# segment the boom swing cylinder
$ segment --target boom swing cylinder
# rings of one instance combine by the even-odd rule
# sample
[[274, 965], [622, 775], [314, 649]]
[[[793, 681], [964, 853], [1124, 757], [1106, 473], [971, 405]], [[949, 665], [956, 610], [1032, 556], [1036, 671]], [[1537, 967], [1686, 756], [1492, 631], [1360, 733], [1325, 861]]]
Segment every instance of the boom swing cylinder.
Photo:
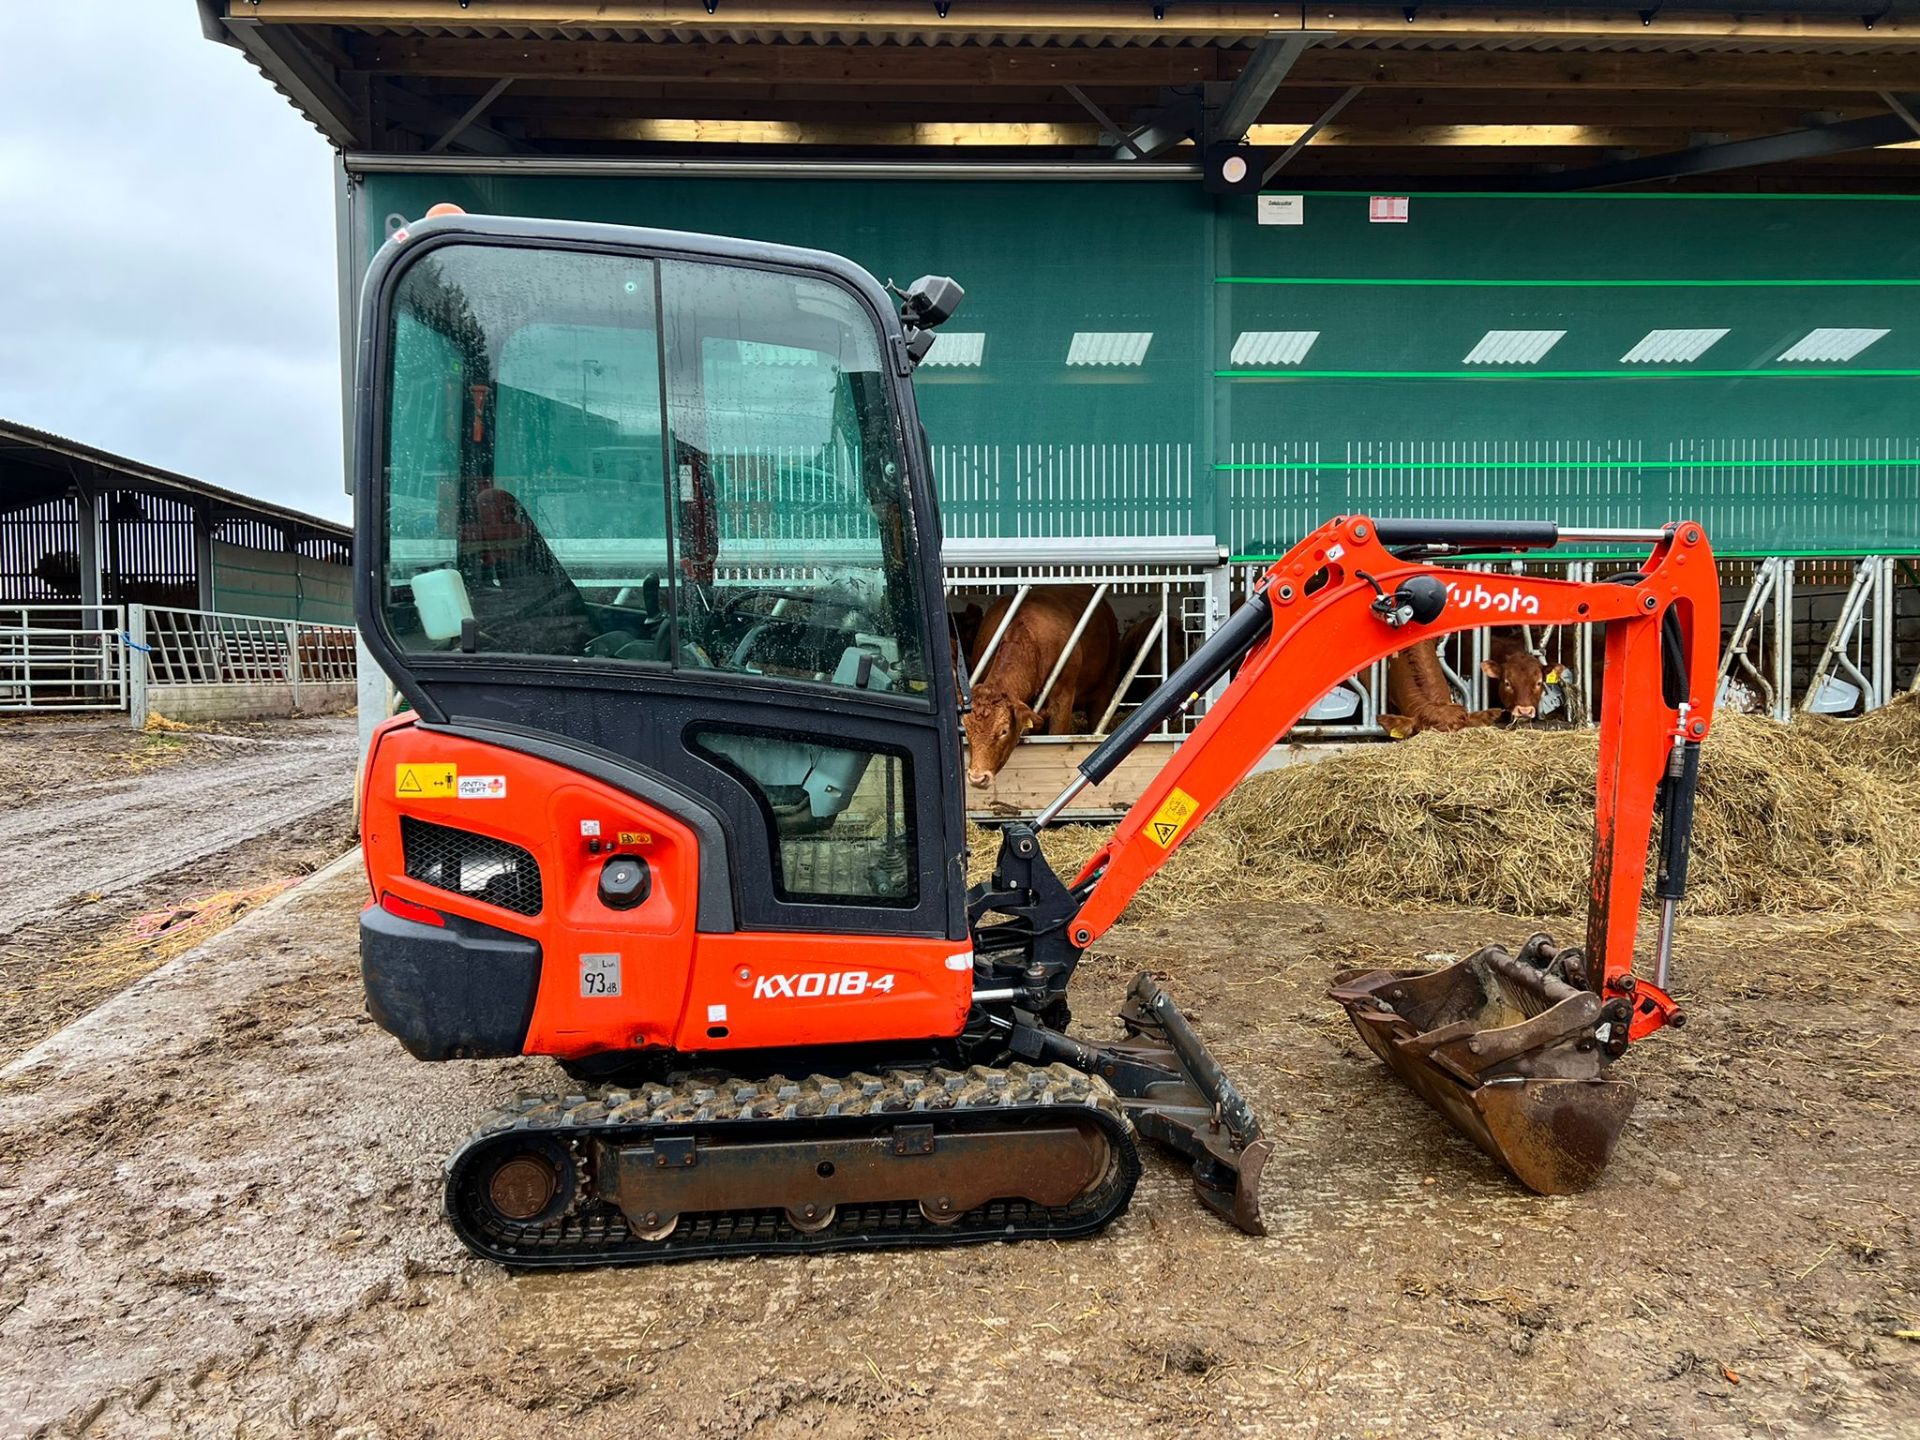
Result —
[[[1426, 637], [1498, 623], [1605, 625], [1607, 688], [1600, 720], [1596, 825], [1584, 947], [1562, 947], [1537, 934], [1513, 953], [1491, 946], [1442, 971], [1355, 971], [1337, 977], [1331, 996], [1347, 1010], [1363, 1039], [1396, 1073], [1526, 1185], [1547, 1194], [1582, 1190], [1602, 1172], [1638, 1093], [1607, 1070], [1632, 1043], [1686, 1017], [1666, 990], [1675, 910], [1683, 895], [1700, 746], [1711, 724], [1720, 598], [1713, 557], [1701, 526], [1685, 521], [1654, 532], [1579, 532], [1580, 540], [1649, 544], [1640, 567], [1603, 584], [1439, 568], [1425, 557], [1461, 550], [1536, 550], [1562, 538], [1555, 525], [1350, 518], [1331, 520], [1272, 565], [1242, 609], [1080, 767], [1078, 776], [1039, 818], [1044, 826], [1086, 785], [1099, 782], [1148, 732], [1237, 667], [1237, 673], [1105, 844], [1060, 891], [1064, 902], [1031, 906], [1030, 1000], [1037, 1008], [1063, 989], [1077, 956], [1112, 925], [1133, 895], [1323, 692], [1356, 671]], [[1644, 873], [1656, 810], [1663, 820], [1656, 889], [1662, 907], [1651, 982], [1633, 973]], [[1010, 826], [1002, 847], [1002, 871], [1031, 867], [1032, 831]], [[1213, 1176], [1233, 1171], [1239, 1127], [1231, 1127]]]

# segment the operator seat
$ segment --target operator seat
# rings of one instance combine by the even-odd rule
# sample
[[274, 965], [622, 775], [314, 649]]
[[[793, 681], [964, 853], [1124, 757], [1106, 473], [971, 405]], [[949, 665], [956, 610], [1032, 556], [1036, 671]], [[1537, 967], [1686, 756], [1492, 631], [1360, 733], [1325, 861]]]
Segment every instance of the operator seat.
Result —
[[582, 655], [598, 632], [586, 602], [515, 494], [488, 483], [470, 495], [460, 529], [459, 568], [467, 589], [477, 628], [487, 647], [521, 654]]

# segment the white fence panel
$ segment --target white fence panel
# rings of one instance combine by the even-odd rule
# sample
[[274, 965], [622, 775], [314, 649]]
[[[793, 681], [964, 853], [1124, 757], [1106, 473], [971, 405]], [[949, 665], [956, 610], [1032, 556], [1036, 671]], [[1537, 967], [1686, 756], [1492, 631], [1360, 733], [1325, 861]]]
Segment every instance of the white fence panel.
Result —
[[130, 617], [130, 633], [140, 660], [132, 688], [131, 720], [138, 727], [154, 711], [179, 719], [288, 714], [318, 703], [351, 703], [358, 676], [354, 627], [207, 611], [135, 606]]
[[122, 607], [69, 604], [0, 605], [0, 711], [117, 711], [126, 708], [128, 671], [123, 633], [125, 620]]

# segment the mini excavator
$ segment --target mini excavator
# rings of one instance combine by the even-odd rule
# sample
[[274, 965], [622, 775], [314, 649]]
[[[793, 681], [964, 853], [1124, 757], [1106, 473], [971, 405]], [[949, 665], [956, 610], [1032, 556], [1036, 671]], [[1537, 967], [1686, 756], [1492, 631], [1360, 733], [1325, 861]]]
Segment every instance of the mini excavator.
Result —
[[[376, 731], [361, 772], [364, 854], [372, 896], [360, 923], [369, 1013], [420, 1059], [554, 1056], [577, 1088], [503, 1109], [447, 1161], [446, 1212], [473, 1252], [512, 1267], [564, 1266], [1090, 1235], [1125, 1210], [1141, 1169], [1141, 1136], [1185, 1159], [1204, 1205], [1244, 1231], [1263, 1234], [1258, 1184], [1272, 1147], [1252, 1109], [1168, 994], [1146, 974], [1132, 984], [1113, 1039], [1073, 1033], [1067, 998], [1077, 965], [1137, 892], [1330, 686], [1427, 636], [1497, 624], [1604, 626], [1596, 836], [1585, 944], [1490, 947], [1442, 970], [1347, 973], [1332, 991], [1371, 1049], [1524, 1184], [1543, 1192], [1579, 1191], [1603, 1169], [1636, 1096], [1612, 1068], [1635, 1042], [1685, 1018], [1665, 986], [1702, 743], [1710, 726], [1720, 609], [1714, 558], [1698, 523], [1641, 531], [1571, 531], [1547, 522], [1335, 517], [1286, 552], [1233, 614], [1089, 755], [1036, 822], [1006, 824], [991, 877], [968, 888], [960, 724], [963, 680], [950, 660], [934, 487], [910, 378], [963, 293], [942, 277], [886, 288], [847, 260], [810, 250], [658, 231], [435, 212], [382, 247], [365, 282], [356, 384], [357, 608], [365, 643], [408, 704]], [[1202, 694], [1206, 710], [1102, 848], [1069, 879], [1049, 868], [1040, 836], [1076, 795]], [[1566, 540], [1634, 547], [1606, 584], [1540, 578], [1519, 562]], [[1650, 978], [1634, 975], [1634, 949], [1656, 818], [1661, 916]], [[1495, 571], [1433, 563], [1468, 553], [1504, 557]]]

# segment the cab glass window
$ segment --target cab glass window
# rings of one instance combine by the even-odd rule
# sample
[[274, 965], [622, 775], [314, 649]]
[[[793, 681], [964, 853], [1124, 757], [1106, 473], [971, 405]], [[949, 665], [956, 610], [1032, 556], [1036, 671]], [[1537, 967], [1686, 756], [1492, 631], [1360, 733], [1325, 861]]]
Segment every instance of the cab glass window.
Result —
[[911, 763], [905, 752], [783, 731], [713, 726], [693, 728], [687, 741], [695, 753], [744, 785], [755, 799], [765, 825], [774, 866], [773, 885], [776, 898], [788, 903], [851, 904], [912, 908], [918, 897], [915, 847], [909, 817], [913, 812]]
[[405, 650], [578, 657], [914, 694], [927, 690], [903, 452], [876, 325], [854, 296], [825, 281], [752, 268], [501, 246], [445, 245], [413, 263], [398, 286], [391, 321], [386, 487], [386, 621]]

